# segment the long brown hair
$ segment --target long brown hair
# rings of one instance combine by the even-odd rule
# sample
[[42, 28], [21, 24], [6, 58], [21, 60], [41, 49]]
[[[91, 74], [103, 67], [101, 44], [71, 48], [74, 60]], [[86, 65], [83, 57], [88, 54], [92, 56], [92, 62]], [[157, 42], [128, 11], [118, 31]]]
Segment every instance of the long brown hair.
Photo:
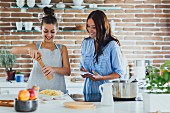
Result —
[[[99, 10], [94, 10], [96, 11], [91, 12], [88, 17], [87, 19], [87, 23], [89, 19], [92, 19], [94, 21], [96, 29], [96, 41], [98, 44], [99, 45], [95, 54], [96, 54], [96, 60], [98, 63], [98, 57], [103, 53], [103, 49], [109, 42], [113, 40], [116, 41], [119, 46], [120, 46], [120, 42], [119, 41], [116, 37], [111, 34], [111, 28], [109, 22], [109, 21], [106, 16], [104, 12]], [[89, 32], [87, 28], [88, 25], [86, 23], [86, 28], [88, 32]]]

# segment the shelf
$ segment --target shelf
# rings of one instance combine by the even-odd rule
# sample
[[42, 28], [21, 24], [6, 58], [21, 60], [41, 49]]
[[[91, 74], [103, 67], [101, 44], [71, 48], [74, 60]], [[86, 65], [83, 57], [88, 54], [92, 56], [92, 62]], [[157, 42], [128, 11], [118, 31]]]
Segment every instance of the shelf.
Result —
[[[76, 9], [83, 10], [98, 10], [96, 9], [103, 10], [119, 10], [123, 8], [120, 7], [104, 7], [90, 8], [86, 8], [86, 7], [81, 9], [79, 8], [57, 8], [54, 6], [51, 7], [55, 10], [78, 10]], [[38, 8], [43, 9], [37, 6], [33, 7], [23, 6], [25, 7], [20, 8], [23, 9], [29, 9]], [[11, 8], [19, 8], [21, 7], [15, 6], [11, 6]]]
[[[11, 30], [11, 32], [40, 32], [42, 31], [36, 30]], [[86, 32], [86, 30], [58, 30], [58, 32]]]

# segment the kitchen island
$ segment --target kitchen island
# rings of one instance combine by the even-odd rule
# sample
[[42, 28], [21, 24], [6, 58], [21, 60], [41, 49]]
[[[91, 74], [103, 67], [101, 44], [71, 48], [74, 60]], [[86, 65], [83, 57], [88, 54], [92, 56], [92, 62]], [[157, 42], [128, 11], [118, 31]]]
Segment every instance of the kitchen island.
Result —
[[[141, 101], [118, 101], [114, 102], [114, 105], [112, 106], [103, 106], [99, 103], [101, 102], [93, 102], [96, 106], [96, 108], [94, 109], [76, 109], [68, 108], [64, 107], [64, 102], [69, 102], [74, 101], [70, 96], [66, 94], [67, 95], [62, 96], [63, 100], [47, 101], [45, 102], [39, 101], [38, 109], [33, 113], [143, 113], [143, 102]], [[15, 112], [14, 107], [6, 107], [0, 106], [0, 113], [16, 113], [16, 110]], [[17, 95], [0, 95], [0, 99], [11, 99], [16, 98]]]

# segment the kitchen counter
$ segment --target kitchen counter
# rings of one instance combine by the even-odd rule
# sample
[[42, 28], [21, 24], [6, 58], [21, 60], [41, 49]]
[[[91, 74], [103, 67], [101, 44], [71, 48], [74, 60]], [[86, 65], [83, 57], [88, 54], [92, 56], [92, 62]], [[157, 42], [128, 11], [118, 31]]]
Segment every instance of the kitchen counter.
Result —
[[[122, 102], [124, 101], [118, 102], [114, 102], [114, 105], [112, 106], [103, 106], [99, 103], [101, 102], [92, 102], [96, 105], [96, 109], [77, 109], [65, 108], [63, 104], [65, 102], [70, 101], [74, 101], [67, 95], [66, 95], [62, 98], [65, 98], [65, 100], [58, 100], [54, 102], [49, 102], [45, 103], [39, 102], [39, 104], [38, 109], [33, 113], [56, 113], [54, 112], [61, 113], [143, 113], [143, 102], [141, 101], [132, 101]], [[0, 113], [16, 113], [16, 112], [13, 107], [4, 107], [0, 106]], [[5, 96], [5, 98], [10, 98], [8, 99], [14, 98], [17, 96], [15, 95], [7, 95], [9, 96]], [[2, 95], [0, 95], [0, 99], [4, 98], [4, 96]]]
[[10, 82], [5, 80], [7, 79], [4, 77], [0, 77], [0, 88], [26, 88], [27, 87], [27, 83], [25, 82], [17, 82], [14, 80], [10, 81]]
[[[0, 77], [0, 94], [17, 94], [19, 90], [24, 89], [26, 89], [27, 85], [27, 82], [19, 82], [19, 83], [14, 80], [10, 81], [11, 82], [7, 81], [6, 82], [6, 77]], [[68, 91], [69, 94], [77, 94], [81, 93], [82, 95], [83, 91], [83, 87], [84, 83], [82, 81], [80, 82], [71, 82], [70, 80], [71, 76], [65, 76], [66, 87]]]

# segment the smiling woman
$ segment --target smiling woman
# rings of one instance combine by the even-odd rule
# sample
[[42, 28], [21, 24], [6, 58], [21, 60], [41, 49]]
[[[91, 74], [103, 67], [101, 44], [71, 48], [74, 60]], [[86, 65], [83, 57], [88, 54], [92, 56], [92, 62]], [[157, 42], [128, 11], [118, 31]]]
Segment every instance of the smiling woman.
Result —
[[[28, 83], [28, 88], [30, 88], [36, 84], [37, 85], [40, 87], [40, 90], [51, 89], [57, 90], [61, 90], [62, 92], [66, 93], [66, 88], [64, 79], [64, 75], [70, 75], [70, 66], [68, 56], [68, 52], [66, 46], [54, 43], [54, 39], [56, 36], [58, 25], [57, 20], [54, 13], [54, 10], [50, 8], [46, 7], [44, 8], [43, 9], [44, 13], [43, 13], [41, 21], [41, 29], [43, 41], [40, 43], [35, 43], [29, 44], [25, 46], [21, 47], [16, 47], [12, 48], [11, 53], [16, 54], [29, 54], [34, 60], [33, 68], [30, 75]], [[43, 62], [44, 62], [45, 66], [41, 67], [37, 61], [39, 58], [40, 56]], [[46, 77], [48, 78], [52, 73], [53, 77], [51, 80], [47, 80]]]

